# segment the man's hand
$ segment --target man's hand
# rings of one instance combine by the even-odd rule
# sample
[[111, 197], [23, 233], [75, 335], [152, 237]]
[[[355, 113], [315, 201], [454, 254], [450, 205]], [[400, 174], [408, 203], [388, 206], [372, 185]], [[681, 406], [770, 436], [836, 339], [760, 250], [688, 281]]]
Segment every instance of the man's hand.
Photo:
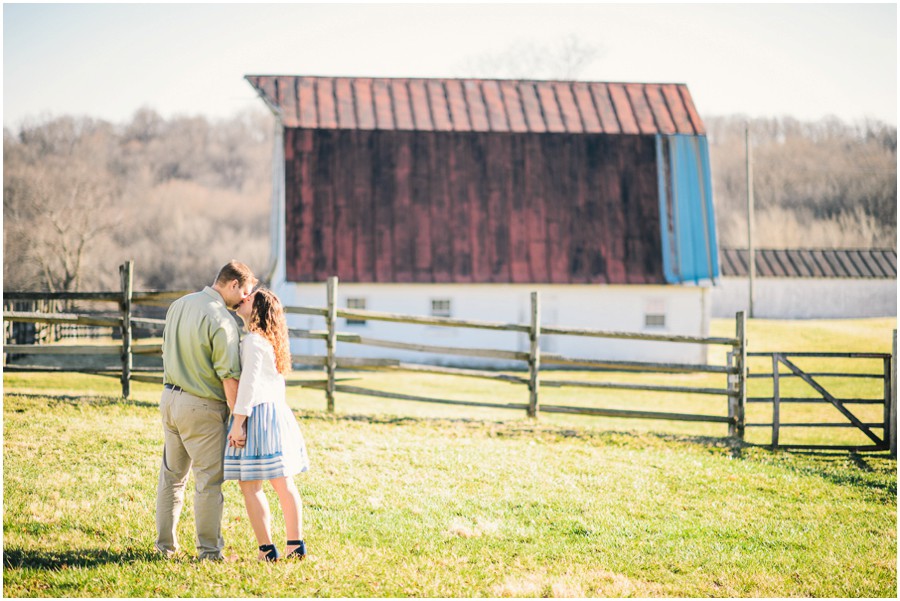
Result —
[[244, 448], [246, 444], [246, 439], [247, 435], [246, 428], [246, 416], [235, 415], [233, 424], [228, 434], [228, 446], [236, 448]]

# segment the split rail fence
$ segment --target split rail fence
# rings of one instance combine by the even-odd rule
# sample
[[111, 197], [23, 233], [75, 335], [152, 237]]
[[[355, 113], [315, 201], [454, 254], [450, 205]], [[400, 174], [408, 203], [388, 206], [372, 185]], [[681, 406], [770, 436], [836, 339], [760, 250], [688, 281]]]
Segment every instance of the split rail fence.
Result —
[[[414, 316], [353, 309], [342, 309], [337, 306], [338, 278], [328, 278], [326, 308], [286, 307], [287, 313], [324, 317], [326, 331], [291, 330], [292, 337], [325, 340], [325, 356], [293, 356], [296, 363], [324, 367], [327, 377], [324, 384], [328, 411], [334, 411], [335, 393], [356, 394], [390, 399], [455, 405], [524, 410], [529, 417], [537, 417], [540, 412], [580, 414], [599, 416], [721, 423], [729, 425], [729, 435], [743, 437], [743, 408], [746, 395], [746, 379], [745, 375], [746, 353], [745, 319], [742, 312], [737, 315], [735, 338], [700, 337], [632, 332], [619, 332], [544, 326], [540, 320], [540, 297], [535, 291], [531, 295], [530, 323], [524, 324], [477, 321], [440, 317]], [[337, 368], [405, 370], [485, 379], [527, 385], [528, 402], [502, 404], [415, 396], [338, 384], [335, 376]], [[729, 362], [726, 366], [581, 359], [540, 352], [540, 338], [549, 335], [560, 335], [729, 346]], [[728, 398], [728, 416], [540, 404], [540, 387], [576, 387], [711, 395]], [[529, 339], [529, 352], [521, 352], [495, 349], [473, 349], [383, 340], [352, 334], [343, 334], [336, 331], [337, 318], [393, 322], [443, 327], [482, 329], [525, 333]], [[528, 370], [527, 377], [478, 370], [409, 363], [391, 359], [339, 358], [336, 350], [338, 342], [439, 354], [521, 361]], [[541, 368], [550, 365], [590, 369], [652, 373], [713, 373], [723, 375], [723, 386], [718, 388], [582, 381], [541, 380]]]
[[[536, 419], [540, 413], [564, 413], [611, 417], [720, 423], [727, 424], [729, 437], [745, 440], [748, 375], [745, 313], [737, 312], [734, 338], [705, 337], [556, 327], [540, 323], [540, 293], [531, 293], [531, 315], [529, 324], [488, 322], [439, 317], [405, 315], [337, 307], [338, 278], [332, 277], [327, 280], [326, 307], [285, 307], [287, 314], [319, 316], [325, 320], [325, 330], [290, 329], [291, 338], [322, 340], [325, 344], [325, 355], [293, 355], [294, 364], [324, 367], [326, 379], [303, 384], [324, 389], [328, 412], [335, 411], [335, 393], [371, 396], [397, 400], [525, 411], [528, 416]], [[72, 371], [113, 375], [121, 379], [123, 397], [129, 398], [131, 381], [163, 383], [158, 368], [134, 367], [133, 357], [140, 354], [161, 356], [161, 344], [136, 343], [132, 338], [135, 326], [161, 332], [165, 320], [134, 317], [133, 306], [141, 304], [165, 306], [185, 291], [133, 291], [133, 262], [120, 266], [121, 291], [96, 293], [4, 293], [4, 301], [39, 299], [107, 301], [118, 303], [120, 316], [94, 316], [12, 311], [4, 311], [4, 322], [99, 325], [120, 328], [122, 345], [4, 345], [4, 355], [21, 354], [118, 355], [122, 367], [84, 368], [41, 368], [7, 365], [6, 370]], [[400, 370], [479, 378], [527, 386], [527, 402], [506, 404], [415, 396], [338, 383], [338, 368]], [[570, 336], [723, 346], [728, 349], [726, 365], [687, 364], [570, 358], [540, 351], [543, 336]], [[540, 398], [541, 387], [572, 387], [707, 395], [727, 399], [727, 416], [542, 404]], [[469, 328], [525, 333], [529, 340], [529, 352], [494, 349], [450, 347], [379, 339], [337, 331], [337, 318], [403, 323], [453, 328]], [[338, 357], [337, 342], [427, 353], [519, 361], [527, 368], [527, 377], [476, 369], [447, 367], [380, 358]], [[549, 366], [564, 366], [613, 372], [716, 374], [724, 378], [722, 387], [702, 387], [548, 379], [542, 379], [542, 367]], [[896, 455], [896, 401], [896, 378], [886, 380], [884, 434], [877, 442], [878, 449], [889, 448]], [[896, 371], [896, 361], [890, 361], [891, 355], [878, 355], [882, 358]], [[774, 443], [778, 446], [776, 413]], [[851, 425], [867, 427], [851, 420]], [[887, 393], [893, 381], [893, 393]], [[896, 358], [896, 331], [894, 353]]]
[[4, 371], [57, 371], [113, 375], [121, 380], [123, 398], [131, 395], [131, 381], [157, 382], [162, 383], [162, 377], [148, 374], [161, 371], [157, 368], [134, 366], [134, 355], [162, 355], [161, 345], [157, 343], [135, 344], [133, 338], [134, 328], [141, 328], [162, 333], [165, 320], [137, 317], [132, 314], [135, 305], [165, 306], [185, 293], [184, 291], [155, 291], [135, 292], [133, 288], [133, 262], [127, 262], [119, 267], [121, 290], [116, 292], [3, 292], [4, 304], [31, 302], [55, 304], [61, 302], [106, 302], [118, 304], [119, 316], [33, 311], [4, 310], [4, 324], [25, 323], [60, 325], [95, 326], [114, 328], [121, 332], [121, 345], [84, 344], [4, 344], [4, 357], [19, 355], [62, 355], [78, 357], [91, 356], [118, 357], [120, 365], [96, 367], [80, 366], [53, 367], [4, 364]]

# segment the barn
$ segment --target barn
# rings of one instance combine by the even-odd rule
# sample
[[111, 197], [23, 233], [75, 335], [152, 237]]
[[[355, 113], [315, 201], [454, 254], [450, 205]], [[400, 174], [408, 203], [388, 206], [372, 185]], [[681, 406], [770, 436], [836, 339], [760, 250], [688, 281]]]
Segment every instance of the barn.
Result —
[[[706, 335], [710, 313], [709, 290], [719, 271], [707, 141], [703, 124], [685, 84], [669, 84], [460, 79], [417, 79], [247, 75], [246, 79], [276, 116], [273, 216], [273, 266], [269, 283], [288, 305], [325, 305], [325, 278], [338, 275], [341, 307], [527, 324], [531, 291], [541, 292], [543, 323], [590, 328]], [[521, 350], [529, 344], [523, 334], [351, 321], [342, 329], [401, 341], [440, 339], [440, 344]], [[573, 356], [652, 360], [705, 361], [705, 348], [623, 341], [546, 337], [544, 350]], [[379, 350], [344, 344], [341, 355], [379, 356]], [[317, 341], [295, 341], [294, 353], [315, 353]], [[432, 357], [431, 362], [471, 366], [472, 360]], [[322, 327], [310, 318], [297, 316], [291, 327]], [[382, 354], [415, 361], [423, 358], [385, 350]]]

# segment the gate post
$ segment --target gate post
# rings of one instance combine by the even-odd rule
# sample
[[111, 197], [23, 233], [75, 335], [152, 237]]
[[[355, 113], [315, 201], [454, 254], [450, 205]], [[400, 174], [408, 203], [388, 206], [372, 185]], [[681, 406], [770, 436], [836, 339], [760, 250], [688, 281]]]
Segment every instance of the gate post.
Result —
[[728, 371], [726, 378], [728, 394], [727, 403], [728, 401], [728, 416], [730, 420], [728, 426], [728, 434], [729, 438], [735, 438], [737, 435], [738, 398], [736, 394], [737, 388], [736, 384], [737, 380], [736, 376], [730, 372], [734, 364], [734, 358], [736, 351], [732, 350], [727, 353], [726, 358], [726, 364]]
[[773, 409], [772, 444], [773, 450], [778, 448], [780, 432], [780, 406], [781, 402], [780, 389], [780, 376], [779, 372], [780, 358], [780, 353], [773, 353], [772, 358], [773, 380]]
[[745, 313], [742, 311], [736, 314], [736, 337], [738, 341], [738, 346], [735, 350], [735, 366], [737, 369], [737, 415], [736, 434], [740, 441], [743, 442], [745, 433], [745, 411], [747, 395], [747, 353], [746, 320]]
[[897, 330], [893, 330], [893, 339], [890, 374], [891, 382], [891, 390], [889, 400], [890, 405], [889, 416], [889, 422], [886, 426], [886, 430], [889, 430], [891, 456], [896, 458], [897, 454]]
[[335, 396], [336, 348], [336, 324], [337, 298], [338, 276], [333, 276], [328, 278], [327, 283], [327, 303], [326, 326], [327, 330], [326, 345], [326, 361], [325, 366], [327, 378], [326, 387], [327, 412], [333, 413], [335, 409]]
[[121, 355], [122, 367], [121, 381], [122, 387], [122, 395], [126, 400], [130, 395], [130, 379], [133, 365], [132, 348], [132, 330], [131, 321], [133, 286], [133, 261], [128, 261], [119, 267], [122, 292], [122, 299], [120, 303], [122, 314], [122, 351]]
[[528, 418], [537, 418], [539, 407], [539, 397], [540, 341], [541, 330], [540, 315], [540, 301], [539, 292], [531, 292], [531, 319], [529, 336], [530, 340], [529, 367], [529, 403], [527, 411]]

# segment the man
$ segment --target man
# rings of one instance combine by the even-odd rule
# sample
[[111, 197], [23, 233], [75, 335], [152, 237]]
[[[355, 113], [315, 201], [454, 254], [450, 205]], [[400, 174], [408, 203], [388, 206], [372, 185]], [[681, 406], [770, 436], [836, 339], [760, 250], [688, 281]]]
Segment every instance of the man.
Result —
[[176, 527], [183, 506], [185, 487], [189, 472], [193, 468], [195, 483], [194, 508], [199, 559], [223, 559], [224, 542], [221, 532], [223, 497], [221, 490], [224, 473], [223, 462], [226, 439], [227, 418], [235, 403], [241, 369], [238, 325], [228, 310], [235, 310], [244, 298], [250, 295], [257, 281], [249, 267], [237, 261], [232, 261], [222, 267], [213, 285], [174, 301], [167, 311], [163, 341], [164, 385], [160, 405], [164, 435], [164, 452], [160, 471], [156, 512], [157, 531], [156, 550], [170, 558], [178, 552]]

